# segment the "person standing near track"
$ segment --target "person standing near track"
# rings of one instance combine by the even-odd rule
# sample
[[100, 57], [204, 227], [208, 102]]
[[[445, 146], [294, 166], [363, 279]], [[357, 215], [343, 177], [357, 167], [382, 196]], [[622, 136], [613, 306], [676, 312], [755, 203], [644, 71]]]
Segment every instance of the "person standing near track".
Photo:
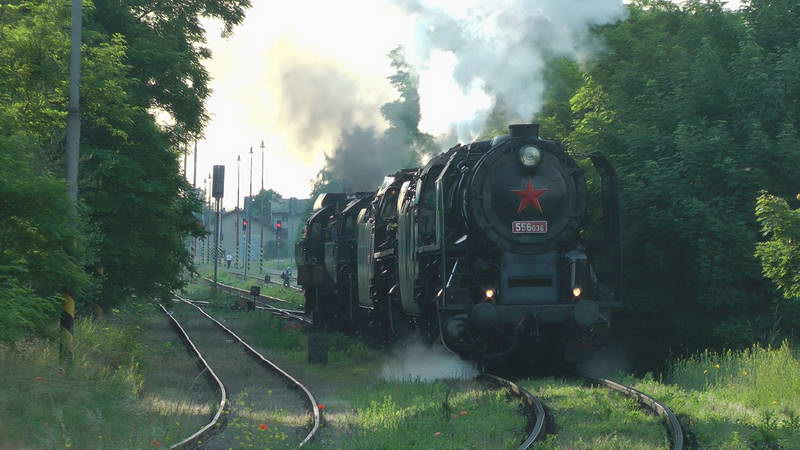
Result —
[[230, 269], [232, 260], [233, 258], [231, 254], [229, 253], [227, 253], [225, 258], [226, 262], [227, 268]]

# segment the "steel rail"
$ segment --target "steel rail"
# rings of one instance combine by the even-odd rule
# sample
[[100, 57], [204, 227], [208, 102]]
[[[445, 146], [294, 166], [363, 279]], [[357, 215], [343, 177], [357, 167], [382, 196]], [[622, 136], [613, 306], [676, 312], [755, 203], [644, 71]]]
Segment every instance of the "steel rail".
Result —
[[[217, 282], [217, 285], [224, 290], [235, 293], [244, 295], [251, 296], [249, 290], [239, 288], [232, 286], [219, 282]], [[290, 303], [289, 301], [275, 297], [260, 294], [257, 298], [262, 299], [268, 301], [274, 301], [284, 303]], [[207, 277], [202, 277], [202, 279], [209, 283], [213, 285], [214, 281]]]
[[684, 438], [682, 429], [680, 423], [675, 415], [667, 406], [648, 395], [631, 387], [603, 378], [597, 378], [584, 375], [583, 378], [593, 384], [601, 385], [635, 399], [656, 414], [663, 417], [670, 436], [671, 444], [671, 450], [680, 450], [684, 449]]
[[221, 397], [219, 405], [216, 412], [209, 423], [193, 434], [168, 448], [172, 449], [194, 447], [202, 438], [207, 437], [221, 430], [225, 422], [220, 420], [224, 413], [229, 407], [229, 402], [227, 396], [227, 391], [224, 385], [197, 348], [179, 322], [166, 309], [162, 304], [158, 305], [169, 319], [171, 324], [176, 330], [186, 346], [198, 359], [202, 364], [203, 368], [203, 372], [207, 373], [210, 379], [218, 386]]
[[[272, 280], [272, 276], [280, 276], [282, 272], [278, 271], [271, 271], [269, 270], [265, 272], [271, 276], [269, 283], [289, 288], [295, 290], [299, 291], [303, 291], [303, 289], [296, 285], [292, 285], [286, 286], [283, 283]], [[227, 272], [240, 277], [245, 278], [243, 272], [240, 272], [231, 270]], [[263, 277], [259, 277], [248, 274], [246, 278], [255, 280], [264, 281]], [[293, 276], [290, 280], [296, 284], [297, 278]]]
[[194, 304], [182, 297], [176, 295], [175, 297], [187, 304], [194, 307], [207, 318], [212, 321], [222, 329], [229, 335], [235, 339], [247, 350], [249, 354], [255, 358], [268, 368], [291, 382], [292, 386], [301, 390], [310, 404], [310, 408], [312, 415], [313, 426], [311, 430], [299, 445], [301, 447], [312, 440], [320, 426], [320, 413], [317, 402], [315, 398], [308, 388], [292, 376], [283, 370], [252, 347], [235, 333], [213, 317], [208, 314], [199, 306]]
[[535, 420], [526, 438], [517, 448], [517, 450], [525, 450], [531, 447], [535, 442], [543, 437], [545, 433], [545, 427], [546, 413], [541, 400], [522, 387], [511, 381], [485, 372], [482, 377], [509, 390], [515, 396], [519, 398], [535, 418]]
[[255, 307], [258, 309], [267, 311], [284, 318], [295, 320], [309, 325], [313, 325], [313, 321], [309, 318], [299, 314], [297, 310], [287, 310], [278, 308], [268, 304], [257, 304]]

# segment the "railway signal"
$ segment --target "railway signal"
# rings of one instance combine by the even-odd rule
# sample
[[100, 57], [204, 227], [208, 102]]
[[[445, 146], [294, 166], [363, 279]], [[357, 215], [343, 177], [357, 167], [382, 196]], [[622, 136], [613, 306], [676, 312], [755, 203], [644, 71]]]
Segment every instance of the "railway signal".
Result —
[[216, 202], [216, 221], [214, 241], [215, 246], [214, 257], [214, 285], [216, 289], [217, 283], [218, 270], [221, 226], [221, 200], [224, 196], [224, 186], [225, 166], [221, 165], [214, 165], [213, 168], [212, 195]]

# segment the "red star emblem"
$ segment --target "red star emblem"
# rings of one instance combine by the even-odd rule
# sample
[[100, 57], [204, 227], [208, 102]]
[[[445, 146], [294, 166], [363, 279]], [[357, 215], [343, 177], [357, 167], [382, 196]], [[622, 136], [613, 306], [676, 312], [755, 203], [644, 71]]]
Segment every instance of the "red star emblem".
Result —
[[543, 212], [539, 199], [548, 189], [535, 189], [531, 180], [529, 177], [526, 188], [519, 190], [512, 190], [510, 191], [521, 197], [517, 212], [518, 213], [524, 210], [528, 205], [532, 205], [541, 212]]

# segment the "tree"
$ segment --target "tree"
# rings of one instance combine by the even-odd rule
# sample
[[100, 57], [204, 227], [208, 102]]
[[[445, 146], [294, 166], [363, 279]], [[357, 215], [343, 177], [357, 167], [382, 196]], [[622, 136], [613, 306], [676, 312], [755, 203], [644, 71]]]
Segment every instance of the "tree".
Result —
[[[80, 208], [87, 251], [82, 265], [98, 279], [100, 296], [87, 294], [78, 301], [109, 305], [123, 301], [133, 294], [146, 298], [166, 295], [181, 284], [180, 273], [192, 264], [184, 244], [185, 237], [202, 233], [192, 215], [201, 208], [179, 171], [180, 144], [200, 134], [206, 117], [204, 102], [208, 95], [208, 76], [201, 61], [211, 55], [205, 48], [200, 16], [222, 19], [227, 33], [242, 19], [249, 0], [184, 0], [173, 2], [132, 0], [119, 2], [100, 1], [84, 3], [83, 75], [81, 88], [82, 118], [80, 185]], [[61, 172], [66, 111], [66, 66], [68, 47], [69, 10], [56, 0], [12, 0], [0, 4], [0, 92], [0, 111], [5, 128], [31, 137], [37, 144], [24, 149], [38, 174]], [[154, 112], [160, 108], [175, 118], [175, 126], [165, 128], [155, 123]]]
[[[682, 5], [656, 0], [630, 3], [628, 20], [596, 29], [607, 50], [586, 65], [581, 83], [565, 83], [573, 90], [567, 115], [563, 93], [548, 100], [541, 120], [565, 138], [569, 150], [580, 153], [600, 151], [610, 157], [622, 179], [623, 223], [627, 301], [630, 309], [626, 326], [656, 359], [664, 355], [656, 350], [690, 351], [701, 346], [747, 346], [773, 324], [774, 303], [771, 288], [761, 275], [759, 261], [753, 256], [760, 233], [753, 212], [755, 194], [764, 189], [782, 196], [797, 192], [796, 174], [800, 171], [797, 128], [800, 99], [800, 55], [797, 44], [800, 34], [765, 47], [759, 40], [758, 23], [747, 13], [726, 11], [716, 2], [688, 2]], [[771, 13], [781, 15], [780, 8], [789, 8], [788, 2], [769, 2]], [[552, 69], [575, 81], [568, 66]]]
[[[791, 209], [786, 200], [771, 195], [763, 191], [756, 200], [756, 217], [761, 226], [761, 231], [768, 240], [757, 244], [756, 255], [761, 262], [763, 273], [766, 277], [772, 280], [786, 299], [800, 299], [800, 208]], [[800, 200], [799, 193], [796, 200]]]
[[[36, 167], [33, 157], [37, 150], [36, 138], [20, 133], [10, 133], [7, 128], [0, 126], [0, 207], [0, 292], [0, 342], [12, 342], [29, 335], [46, 335], [59, 311], [59, 295], [65, 291], [75, 295], [83, 294], [90, 286], [88, 277], [83, 270], [83, 248], [67, 199], [65, 182]], [[0, 109], [0, 123], [4, 122], [4, 113]]]

